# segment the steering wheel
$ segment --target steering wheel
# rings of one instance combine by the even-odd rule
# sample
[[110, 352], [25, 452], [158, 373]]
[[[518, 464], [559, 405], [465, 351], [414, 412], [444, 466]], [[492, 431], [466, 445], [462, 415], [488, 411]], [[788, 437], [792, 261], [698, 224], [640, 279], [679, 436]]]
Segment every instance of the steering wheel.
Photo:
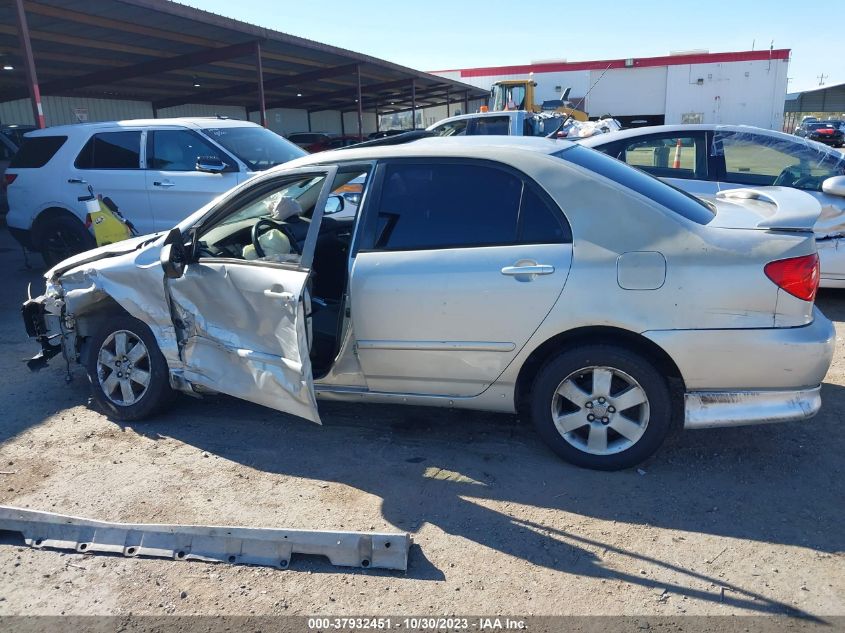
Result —
[[267, 218], [262, 218], [253, 225], [251, 232], [251, 240], [256, 252], [256, 255], [260, 258], [265, 257], [265, 253], [259, 241], [259, 237], [268, 230], [275, 229], [279, 230], [287, 237], [290, 244], [291, 250], [294, 254], [302, 255], [302, 252], [296, 240], [285, 225], [277, 223]]
[[798, 178], [791, 186], [795, 188], [806, 190], [820, 190], [820, 182], [822, 177], [810, 175]]

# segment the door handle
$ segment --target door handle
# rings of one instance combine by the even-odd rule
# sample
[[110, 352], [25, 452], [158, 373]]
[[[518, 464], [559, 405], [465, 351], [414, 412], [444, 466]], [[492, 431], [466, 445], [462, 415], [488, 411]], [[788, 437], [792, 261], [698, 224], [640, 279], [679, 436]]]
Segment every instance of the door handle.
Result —
[[534, 264], [532, 265], [526, 265], [506, 266], [501, 269], [501, 274], [509, 276], [526, 275], [546, 275], [553, 274], [555, 270], [554, 265]]
[[294, 298], [294, 294], [289, 292], [270, 290], [272, 289], [265, 289], [263, 293], [265, 297], [271, 298], [278, 299], [284, 302], [291, 302]]
[[175, 186], [175, 183], [166, 181], [155, 181], [154, 180], [153, 185], [159, 187], [163, 187], [167, 188]]
[[87, 184], [87, 181], [83, 179], [77, 178], [70, 178], [66, 181], [70, 184]]

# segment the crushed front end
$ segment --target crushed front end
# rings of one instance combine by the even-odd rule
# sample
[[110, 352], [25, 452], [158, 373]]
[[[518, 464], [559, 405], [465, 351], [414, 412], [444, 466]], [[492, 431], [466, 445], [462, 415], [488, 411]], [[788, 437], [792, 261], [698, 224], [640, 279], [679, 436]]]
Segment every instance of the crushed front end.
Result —
[[21, 308], [22, 316], [27, 334], [41, 345], [41, 350], [32, 358], [27, 361], [28, 368], [33, 371], [38, 371], [46, 366], [50, 359], [62, 352], [68, 361], [77, 357], [75, 329], [72, 317], [66, 317], [64, 297], [60, 286], [48, 280], [45, 293], [35, 298], [28, 298]]

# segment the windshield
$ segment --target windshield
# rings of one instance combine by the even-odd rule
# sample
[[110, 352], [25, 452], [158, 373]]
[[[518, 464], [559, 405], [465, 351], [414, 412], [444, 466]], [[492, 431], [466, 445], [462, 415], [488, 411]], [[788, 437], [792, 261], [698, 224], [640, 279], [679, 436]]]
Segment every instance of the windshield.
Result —
[[[286, 187], [275, 192], [269, 196], [261, 198], [229, 216], [221, 225], [226, 225], [240, 222], [244, 220], [270, 216], [272, 211], [277, 207], [282, 198], [289, 198], [297, 201], [315, 186], [323, 182], [324, 176], [318, 176], [303, 180], [298, 180]], [[301, 214], [305, 217], [310, 217], [310, 212]]]
[[292, 143], [271, 131], [261, 127], [251, 126], [225, 127], [203, 129], [203, 132], [247, 165], [248, 169], [252, 171], [262, 171], [306, 155], [305, 151]]

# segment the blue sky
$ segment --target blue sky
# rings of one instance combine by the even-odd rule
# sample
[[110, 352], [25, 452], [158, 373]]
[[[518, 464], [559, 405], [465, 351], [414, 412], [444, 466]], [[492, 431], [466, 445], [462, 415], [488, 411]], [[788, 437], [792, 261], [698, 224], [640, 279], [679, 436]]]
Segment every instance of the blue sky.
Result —
[[559, 1], [532, 2], [437, 0], [383, 2], [327, 0], [296, 1], [284, 0], [181, 0], [185, 4], [288, 33], [368, 54], [421, 70], [521, 64], [536, 60], [564, 58], [571, 61], [665, 55], [674, 50], [705, 49], [715, 52], [768, 48], [773, 40], [775, 48], [792, 48], [789, 92], [818, 87], [818, 75], [824, 73], [826, 86], [845, 82], [845, 14], [831, 1], [808, 0], [798, 3], [779, 0], [697, 0], [610, 2]]

